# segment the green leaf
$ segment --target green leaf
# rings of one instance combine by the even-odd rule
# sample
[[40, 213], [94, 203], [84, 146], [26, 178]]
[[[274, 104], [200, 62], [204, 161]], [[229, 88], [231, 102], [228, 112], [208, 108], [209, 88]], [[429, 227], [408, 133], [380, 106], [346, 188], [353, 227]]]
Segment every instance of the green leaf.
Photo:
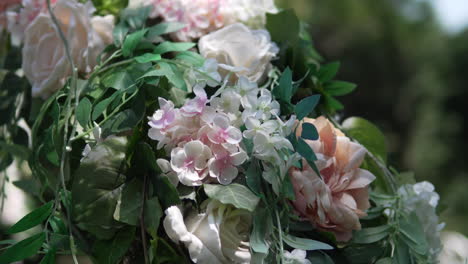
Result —
[[261, 184], [261, 180], [262, 174], [258, 165], [255, 161], [251, 161], [250, 165], [245, 174], [247, 186], [259, 197], [261, 197], [262, 193]]
[[310, 263], [328, 264], [333, 264], [335, 263], [330, 256], [329, 256], [321, 251], [314, 251], [309, 253], [308, 255], [308, 259], [312, 262]]
[[303, 139], [312, 140], [316, 140], [320, 137], [316, 128], [313, 124], [307, 123], [304, 122], [302, 125], [302, 129], [301, 136]]
[[253, 227], [250, 238], [250, 246], [255, 252], [267, 254], [269, 250], [269, 245], [266, 240], [269, 236], [272, 230], [272, 219], [265, 208], [260, 208], [255, 211], [253, 217]]
[[92, 113], [92, 120], [94, 121], [105, 111], [108, 106], [114, 99], [118, 94], [119, 93], [115, 93], [110, 96], [110, 97], [103, 100], [96, 104]]
[[105, 87], [109, 87], [113, 88], [117, 90], [121, 90], [125, 89], [129, 87], [135, 83], [133, 79], [131, 77], [128, 71], [124, 70], [120, 70], [111, 73], [103, 78], [102, 81]]
[[109, 264], [114, 264], [119, 263], [122, 258], [127, 252], [129, 248], [134, 240], [136, 231], [135, 227], [127, 226], [127, 227], [120, 229], [112, 239], [108, 240], [101, 240], [96, 242], [93, 248], [94, 255], [97, 261], [96, 263]]
[[122, 54], [126, 57], [132, 55], [137, 46], [143, 38], [146, 33], [149, 29], [143, 29], [135, 32], [127, 36], [126, 36], [122, 49]]
[[391, 226], [387, 225], [383, 225], [381, 226], [366, 228], [364, 228], [360, 230], [353, 233], [353, 242], [359, 244], [368, 244], [373, 243], [379, 241], [383, 239], [389, 235], [392, 229]]
[[185, 51], [178, 53], [175, 57], [175, 59], [187, 62], [192, 65], [199, 67], [203, 66], [204, 62], [204, 58], [199, 54], [195, 52], [189, 51]]
[[354, 84], [349, 82], [341, 81], [333, 81], [325, 85], [325, 89], [328, 94], [332, 96], [340, 96], [348, 94], [355, 90], [357, 86]]
[[278, 99], [284, 102], [289, 103], [290, 103], [292, 95], [293, 88], [292, 73], [289, 67], [287, 67], [282, 74], [279, 80], [279, 84], [272, 90], [274, 96]]
[[296, 147], [296, 151], [304, 158], [308, 161], [313, 161], [317, 160], [317, 158], [311, 147], [301, 138], [298, 138], [298, 143]]
[[149, 144], [145, 142], [138, 142], [136, 150], [134, 154], [134, 158], [140, 162], [143, 162], [143, 166], [153, 171], [154, 172], [160, 172], [159, 166], [157, 165], [156, 160], [157, 160], [153, 150]]
[[291, 181], [290, 177], [285, 177], [283, 180], [281, 187], [282, 188], [282, 192], [287, 199], [290, 200], [294, 201], [295, 200], [295, 196], [294, 187]]
[[6, 249], [0, 256], [0, 264], [10, 263], [22, 260], [32, 256], [36, 254], [40, 249], [46, 237], [45, 233], [39, 233], [34, 235], [19, 242]]
[[141, 210], [143, 203], [143, 197], [142, 188], [143, 184], [140, 179], [134, 178], [129, 182], [125, 184], [122, 191], [114, 213], [114, 219], [121, 222], [136, 226], [139, 222]]
[[174, 32], [178, 31], [184, 28], [186, 25], [181, 23], [175, 22], [171, 22], [167, 23], [161, 23], [156, 25], [149, 28], [147, 36], [148, 39], [152, 40], [157, 36]]
[[340, 63], [338, 62], [333, 62], [322, 66], [319, 70], [317, 74], [318, 79], [322, 82], [326, 82], [332, 80], [338, 72], [338, 71], [340, 67]]
[[160, 54], [146, 53], [144, 55], [138, 56], [134, 58], [138, 63], [145, 63], [157, 61], [161, 60], [161, 56]]
[[295, 108], [295, 112], [298, 120], [301, 120], [306, 117], [313, 111], [320, 100], [320, 95], [313, 95], [303, 99], [296, 104]]
[[28, 160], [29, 156], [30, 156], [31, 152], [27, 147], [21, 145], [9, 143], [7, 143], [4, 141], [0, 141], [0, 149], [3, 150], [4, 150], [14, 156], [23, 160]]
[[284, 234], [283, 237], [283, 241], [290, 246], [297, 249], [308, 250], [329, 250], [333, 249], [333, 247], [325, 243], [318, 241], [310, 239], [296, 237], [292, 235], [288, 234]]
[[15, 224], [7, 230], [7, 233], [10, 234], [22, 232], [42, 223], [43, 221], [47, 219], [52, 212], [53, 207], [54, 203], [55, 202], [51, 201], [47, 203], [31, 212], [22, 218]]
[[412, 250], [421, 255], [425, 255], [428, 250], [428, 246], [422, 226], [420, 220], [414, 212], [407, 217], [403, 215], [399, 220], [399, 232], [400, 230], [402, 240], [406, 242], [406, 243]]
[[113, 34], [114, 45], [118, 47], [120, 47], [122, 44], [127, 34], [129, 29], [123, 24], [125, 23], [120, 23], [114, 27]]
[[88, 123], [90, 119], [91, 109], [92, 111], [92, 105], [89, 99], [85, 97], [80, 101], [80, 102], [77, 107], [76, 112], [76, 118], [80, 125], [84, 128], [86, 128]]
[[78, 227], [95, 235], [99, 238], [109, 239], [115, 232], [113, 228], [119, 223], [114, 220], [113, 216], [125, 177], [121, 172], [125, 156], [127, 141], [125, 137], [115, 137], [109, 138], [93, 147], [91, 151], [83, 160], [73, 176], [74, 180], [71, 191], [72, 197], [72, 204], [73, 220], [78, 223]]
[[337, 100], [328, 94], [325, 93], [324, 100], [325, 104], [327, 107], [329, 111], [333, 112], [338, 110], [342, 110], [344, 108], [343, 104], [342, 104]]
[[53, 264], [57, 263], [55, 261], [56, 252], [53, 248], [52, 250], [49, 250], [45, 256], [42, 259], [40, 263], [41, 264]]
[[164, 54], [170, 52], [177, 52], [186, 51], [192, 48], [196, 45], [195, 43], [181, 42], [174, 42], [167, 41], [163, 42], [154, 48], [153, 52], [157, 54]]
[[158, 196], [160, 200], [163, 209], [165, 209], [173, 205], [176, 205], [181, 203], [177, 189], [172, 185], [167, 177], [160, 175], [152, 179], [154, 180], [153, 184], [155, 192]]
[[295, 43], [299, 38], [300, 24], [298, 19], [293, 9], [289, 9], [280, 12], [276, 14], [267, 14], [267, 21], [266, 28], [270, 33], [273, 41], [279, 43]]
[[149, 231], [149, 233], [154, 237], [158, 236], [156, 235], [160, 222], [161, 217], [163, 216], [163, 212], [160, 204], [158, 200], [158, 197], [153, 197], [145, 202], [144, 220], [145, 226]]
[[392, 264], [395, 262], [391, 259], [393, 258], [386, 257], [386, 258], [379, 259], [376, 263], [375, 261], [375, 264]]
[[255, 211], [255, 208], [259, 201], [259, 198], [246, 187], [240, 184], [232, 183], [234, 184], [226, 185], [204, 184], [204, 189], [208, 197], [215, 199], [225, 204], [230, 204], [236, 207], [236, 208], [245, 209], [251, 212]]
[[374, 125], [368, 121], [362, 118], [356, 117], [350, 117], [344, 121], [342, 125], [344, 130], [348, 135], [356, 140], [361, 144], [369, 151], [374, 155], [381, 158], [385, 162], [387, 159], [387, 152], [386, 141], [385, 137], [381, 131]]

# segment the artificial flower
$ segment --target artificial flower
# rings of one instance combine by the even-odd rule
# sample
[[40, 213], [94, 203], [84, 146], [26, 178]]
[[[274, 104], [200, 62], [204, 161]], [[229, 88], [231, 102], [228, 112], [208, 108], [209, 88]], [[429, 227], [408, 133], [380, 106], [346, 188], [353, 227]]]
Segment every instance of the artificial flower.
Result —
[[[306, 118], [304, 122], [311, 123], [316, 127], [319, 134], [319, 139], [315, 141], [306, 140], [307, 144], [314, 150], [318, 159], [316, 163], [320, 176], [303, 160], [302, 164], [303, 168], [291, 168], [290, 173], [295, 193], [294, 207], [299, 215], [308, 220], [318, 228], [324, 230], [334, 232], [338, 241], [348, 241], [352, 235], [352, 230], [361, 230], [359, 218], [366, 215], [365, 211], [370, 207], [368, 196], [368, 186], [376, 177], [368, 171], [359, 168], [367, 152], [363, 146], [353, 142], [340, 131], [334, 127], [330, 121], [323, 117], [314, 120]], [[297, 136], [301, 135], [302, 130], [300, 124], [297, 129]]]
[[295, 249], [290, 252], [285, 250], [283, 254], [285, 259], [284, 263], [289, 264], [312, 264], [311, 261], [306, 258], [307, 252], [303, 250], [299, 249]]
[[174, 148], [171, 153], [171, 167], [177, 174], [180, 182], [188, 186], [198, 186], [202, 184], [202, 180], [208, 175], [207, 164], [212, 155], [211, 150], [199, 140], [195, 140], [187, 143], [182, 147]]
[[169, 207], [165, 212], [166, 216], [163, 222], [164, 229], [172, 241], [176, 243], [182, 242], [188, 250], [190, 257], [193, 262], [202, 264], [231, 263], [250, 263], [251, 256], [250, 252], [249, 239], [252, 222], [252, 216], [248, 211], [236, 208], [231, 205], [225, 205], [216, 200], [207, 199], [201, 206], [203, 213], [199, 213], [195, 208], [190, 209], [185, 218], [179, 207], [173, 206]]
[[[271, 41], [269, 32], [265, 30], [252, 30], [240, 23], [236, 23], [225, 27], [217, 31], [211, 33], [200, 38], [198, 45], [201, 55], [207, 58], [212, 58], [217, 59], [219, 66], [226, 70], [221, 72], [224, 77], [230, 72], [235, 72], [237, 76], [243, 76], [254, 82], [260, 82], [265, 79], [271, 67], [270, 61], [274, 58], [279, 51], [278, 47]], [[231, 77], [235, 80], [234, 75]]]
[[[46, 98], [54, 92], [64, 85], [67, 77], [71, 75], [72, 70], [66, 54], [64, 45], [61, 40], [57, 31], [56, 27], [48, 13], [39, 13], [26, 29], [24, 45], [22, 52], [23, 56], [23, 60], [22, 67], [26, 76], [32, 85], [32, 96]], [[109, 32], [95, 31], [94, 26], [101, 24], [107, 24], [103, 28], [113, 28], [113, 16], [108, 16], [98, 20], [93, 23], [92, 14], [95, 10], [90, 1], [84, 4], [71, 0], [58, 0], [55, 5], [53, 11], [59, 22], [67, 40], [71, 56], [78, 71], [86, 73], [90, 71], [95, 65], [98, 54], [102, 51], [106, 44], [105, 40], [109, 40], [108, 36], [100, 35], [99, 33], [111, 34]]]

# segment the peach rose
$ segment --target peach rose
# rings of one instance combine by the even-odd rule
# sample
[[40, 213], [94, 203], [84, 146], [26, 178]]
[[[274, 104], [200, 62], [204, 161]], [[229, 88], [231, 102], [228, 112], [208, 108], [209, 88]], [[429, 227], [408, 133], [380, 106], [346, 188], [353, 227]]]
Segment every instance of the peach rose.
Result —
[[[319, 134], [319, 139], [315, 141], [305, 140], [316, 154], [318, 159], [316, 164], [320, 172], [320, 178], [314, 171], [303, 159], [303, 169], [294, 168], [290, 169], [290, 176], [294, 187], [296, 199], [292, 204], [300, 216], [308, 220], [319, 229], [334, 232], [338, 241], [348, 241], [352, 235], [352, 230], [361, 230], [359, 218], [366, 215], [365, 211], [370, 207], [368, 196], [368, 185], [376, 178], [373, 174], [366, 170], [359, 168], [366, 154], [367, 150], [362, 146], [353, 142], [339, 130], [335, 128], [331, 122], [322, 116], [317, 119], [304, 119], [304, 122], [311, 123], [316, 127]], [[297, 130], [297, 136], [301, 135], [302, 129], [300, 125]]]

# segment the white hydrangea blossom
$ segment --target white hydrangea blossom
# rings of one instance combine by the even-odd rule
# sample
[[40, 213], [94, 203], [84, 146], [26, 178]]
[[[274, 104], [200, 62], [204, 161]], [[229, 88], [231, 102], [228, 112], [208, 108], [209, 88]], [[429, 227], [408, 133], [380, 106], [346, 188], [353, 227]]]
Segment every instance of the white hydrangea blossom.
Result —
[[290, 252], [285, 250], [283, 254], [285, 259], [284, 263], [287, 264], [312, 264], [311, 261], [306, 258], [307, 253], [306, 252], [306, 251], [299, 249], [294, 249], [294, 250]]
[[436, 209], [439, 199], [439, 195], [434, 191], [435, 189], [431, 182], [424, 181], [411, 185], [405, 185], [400, 187], [398, 191], [402, 198], [404, 211], [408, 213], [415, 212], [422, 224], [429, 247], [429, 259], [436, 260], [438, 255], [442, 249], [442, 246], [440, 238], [440, 232], [444, 227], [446, 223], [439, 223], [439, 219], [436, 213]]

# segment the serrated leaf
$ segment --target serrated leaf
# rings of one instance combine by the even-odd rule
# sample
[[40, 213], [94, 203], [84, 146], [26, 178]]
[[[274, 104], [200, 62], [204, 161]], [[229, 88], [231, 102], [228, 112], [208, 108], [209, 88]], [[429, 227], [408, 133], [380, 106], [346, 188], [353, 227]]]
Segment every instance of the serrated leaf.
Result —
[[332, 96], [340, 96], [348, 94], [355, 90], [357, 86], [354, 84], [349, 82], [341, 81], [333, 81], [325, 85], [325, 89], [328, 94]]
[[230, 204], [240, 209], [245, 209], [251, 212], [255, 211], [255, 208], [259, 201], [259, 198], [246, 187], [239, 184], [234, 183], [229, 185], [223, 186], [225, 185], [204, 184], [204, 190], [208, 197], [215, 199], [219, 201], [224, 204]]
[[156, 25], [149, 28], [147, 36], [148, 39], [152, 40], [157, 36], [174, 32], [178, 31], [184, 28], [186, 25], [181, 23], [175, 22], [170, 22], [166, 23], [160, 23]]
[[8, 235], [9, 234], [18, 233], [29, 229], [40, 224], [45, 220], [48, 218], [52, 211], [54, 203], [55, 202], [51, 201], [47, 203], [31, 212], [22, 218], [15, 224], [7, 230]]
[[40, 249], [46, 237], [45, 233], [39, 233], [34, 235], [19, 242], [11, 246], [4, 250], [0, 256], [0, 264], [10, 263], [22, 260], [32, 256], [36, 254]]
[[90, 119], [91, 109], [92, 111], [92, 105], [90, 101], [87, 97], [84, 97], [79, 103], [77, 107], [75, 115], [76, 115], [76, 118], [80, 125], [84, 128], [86, 128], [88, 123]]
[[296, 104], [295, 108], [295, 112], [298, 120], [301, 120], [306, 117], [313, 111], [320, 100], [320, 95], [313, 95], [303, 99]]
[[157, 61], [161, 60], [161, 56], [160, 54], [146, 53], [142, 55], [134, 58], [138, 63], [145, 63]]
[[379, 241], [383, 239], [389, 235], [391, 231], [391, 226], [387, 225], [383, 225], [381, 226], [365, 228], [362, 229], [353, 233], [353, 242], [359, 244], [368, 244], [373, 243]]
[[368, 121], [362, 118], [356, 117], [350, 117], [344, 121], [342, 126], [344, 130], [348, 135], [356, 140], [366, 148], [370, 152], [374, 155], [381, 158], [385, 162], [387, 159], [387, 154], [386, 139], [382, 132], [374, 125]]
[[303, 139], [310, 140], [317, 140], [319, 137], [318, 131], [314, 125], [310, 123], [305, 123], [305, 121], [302, 125], [302, 129], [301, 136]]
[[163, 42], [154, 48], [153, 52], [157, 54], [164, 54], [170, 52], [177, 52], [186, 51], [192, 48], [196, 45], [195, 43], [181, 42], [174, 42], [167, 41]]
[[317, 74], [318, 79], [322, 82], [326, 82], [332, 80], [338, 72], [338, 71], [340, 67], [340, 63], [338, 62], [333, 62], [322, 66], [319, 70]]
[[143, 29], [135, 32], [129, 35], [127, 35], [123, 44], [122, 50], [122, 54], [126, 57], [132, 55], [137, 46], [143, 38], [146, 33], [149, 29]]
[[289, 103], [290, 103], [292, 95], [293, 87], [292, 77], [292, 73], [289, 67], [287, 67], [282, 74], [279, 80], [279, 84], [272, 90], [274, 96], [278, 99], [284, 102]]
[[329, 250], [333, 249], [333, 247], [325, 243], [311, 239], [301, 238], [288, 234], [284, 234], [283, 237], [283, 241], [288, 245], [292, 247], [297, 249], [308, 250]]

